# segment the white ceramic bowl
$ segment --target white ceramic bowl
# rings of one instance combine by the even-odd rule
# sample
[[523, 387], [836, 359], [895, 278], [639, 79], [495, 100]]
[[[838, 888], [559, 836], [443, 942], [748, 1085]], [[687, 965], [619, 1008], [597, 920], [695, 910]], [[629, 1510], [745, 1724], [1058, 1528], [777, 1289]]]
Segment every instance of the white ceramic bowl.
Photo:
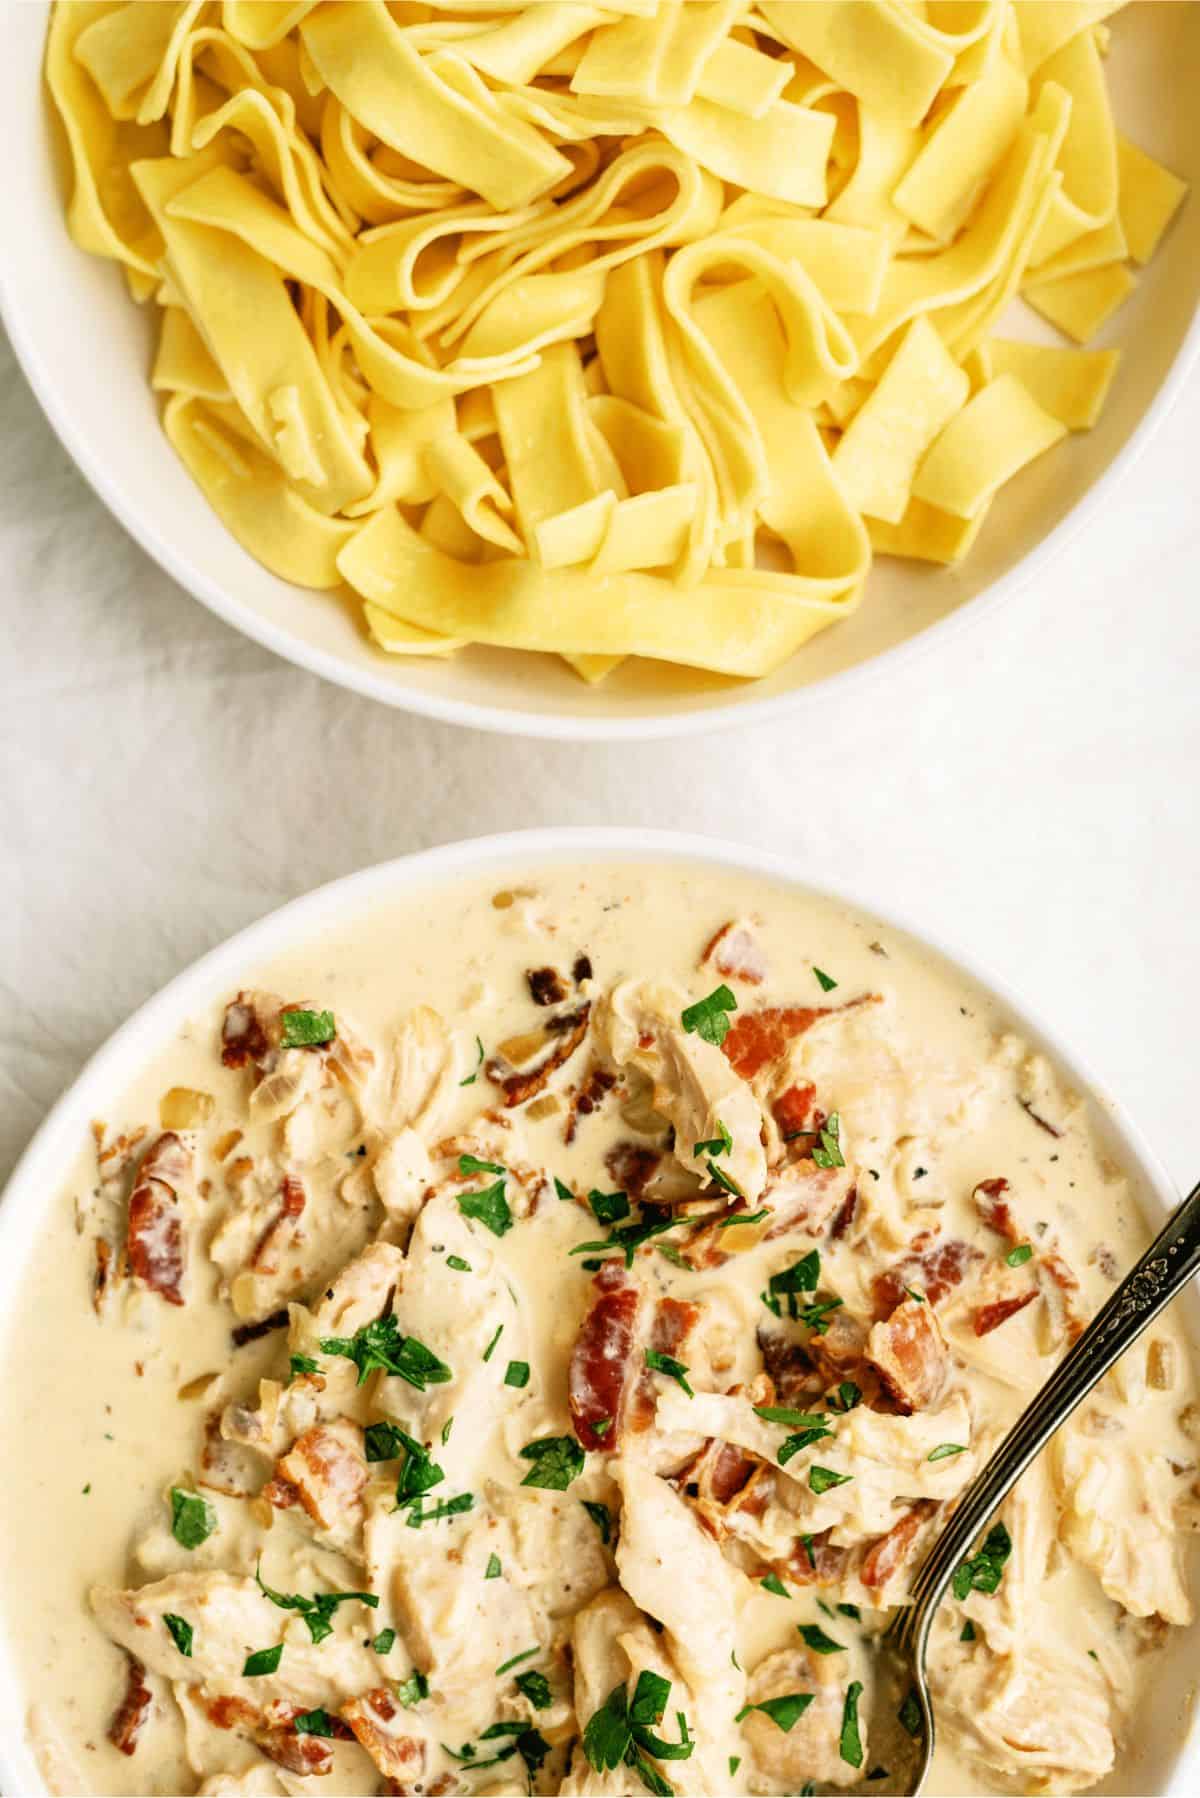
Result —
[[[45, 1121], [19, 1164], [0, 1203], [0, 1316], [12, 1307], [45, 1207], [59, 1200], [93, 1119], [167, 1048], [186, 1021], [245, 983], [261, 963], [309, 943], [316, 952], [389, 904], [492, 869], [527, 873], [543, 865], [641, 861], [743, 871], [793, 887], [811, 886], [798, 864], [778, 856], [693, 836], [631, 829], [554, 829], [494, 836], [431, 850], [367, 870], [327, 885], [261, 920], [194, 964], [139, 1010], [95, 1056]], [[971, 959], [876, 903], [875, 895], [824, 885], [820, 890], [877, 918], [894, 934], [900, 930], [931, 948], [956, 971], [987, 990], [1010, 1026], [1050, 1057], [1078, 1089], [1096, 1097], [1094, 1120], [1114, 1158], [1139, 1178], [1150, 1206], [1165, 1212], [1179, 1201], [1171, 1182], [1134, 1126], [1098, 1088], [1085, 1065], [1022, 1000]], [[1200, 1784], [1200, 1744], [1194, 1727], [1184, 1740], [1179, 1719], [1190, 1711], [1197, 1631], [1191, 1656], [1177, 1646], [1136, 1722], [1134, 1760], [1123, 1776], [1097, 1788], [1105, 1793], [1194, 1793]], [[46, 1790], [24, 1741], [24, 1705], [7, 1637], [20, 1623], [0, 1615], [0, 1791], [32, 1795]], [[1200, 1308], [1189, 1294], [1193, 1334], [1200, 1319]]]
[[[1114, 477], [1178, 391], [1200, 343], [1192, 323], [1200, 288], [1200, 198], [1185, 208], [1168, 241], [1102, 339], [1121, 344], [1126, 354], [1109, 404], [1096, 430], [1072, 438], [1023, 474], [996, 504], [977, 548], [960, 569], [942, 570], [897, 561], [879, 565], [857, 616], [820, 636], [771, 678], [751, 685], [643, 662], [632, 662], [597, 690], [589, 690], [555, 658], [476, 648], [444, 663], [387, 657], [367, 641], [352, 605], [293, 587], [259, 567], [224, 530], [162, 436], [146, 375], [150, 354], [147, 320], [132, 304], [117, 270], [76, 250], [63, 224], [62, 187], [41, 79], [45, 7], [28, 0], [6, 8], [0, 94], [9, 150], [0, 194], [0, 306], [16, 351], [51, 423], [89, 481], [133, 536], [175, 579], [229, 623], [283, 656], [342, 685], [393, 705], [472, 727], [583, 740], [668, 736], [725, 724], [754, 722], [810, 708], [818, 688], [842, 701], [885, 669], [892, 675], [917, 641], [929, 646], [1043, 572], [1066, 532], [1084, 527]], [[1200, 144], [1188, 71], [1200, 70], [1200, 7], [1142, 0], [1115, 21], [1111, 76], [1119, 121], [1144, 146], [1200, 186]]]

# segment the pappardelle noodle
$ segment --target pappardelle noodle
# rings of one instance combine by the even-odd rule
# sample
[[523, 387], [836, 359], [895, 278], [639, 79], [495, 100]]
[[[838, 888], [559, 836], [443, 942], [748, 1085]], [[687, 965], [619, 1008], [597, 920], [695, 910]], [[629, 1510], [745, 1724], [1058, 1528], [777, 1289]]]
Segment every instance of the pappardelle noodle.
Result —
[[1002, 484], [1101, 411], [1118, 352], [1011, 340], [1000, 323], [1017, 294], [1075, 346], [1085, 345], [1127, 295], [1183, 196], [1184, 184], [1117, 132], [1106, 88], [1109, 0], [901, 4], [901, 0], [654, 0], [307, 4], [305, 0], [60, 4], [50, 26], [47, 73], [75, 163], [69, 225], [82, 247], [122, 262], [134, 298], [162, 308], [154, 375], [169, 439], [229, 530], [270, 570], [307, 588], [353, 588], [374, 643], [390, 653], [447, 656], [470, 642], [558, 652], [589, 682], [634, 654], [744, 677], [764, 676], [861, 601], [874, 553], [953, 563], [969, 551]]

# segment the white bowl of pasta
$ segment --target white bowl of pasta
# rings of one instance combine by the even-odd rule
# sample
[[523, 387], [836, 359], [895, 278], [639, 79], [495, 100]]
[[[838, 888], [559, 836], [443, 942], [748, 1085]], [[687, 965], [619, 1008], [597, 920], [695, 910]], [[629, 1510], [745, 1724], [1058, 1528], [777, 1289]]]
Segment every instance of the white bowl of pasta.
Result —
[[[1035, 578], [1169, 405], [1197, 351], [1200, 215], [1173, 178], [1200, 178], [1185, 70], [1200, 63], [1200, 13], [1189, 5], [1142, 3], [1063, 42], [981, 3], [936, 28], [890, 12], [887, 53], [838, 45], [828, 6], [768, 6], [739, 34], [703, 48], [677, 107], [629, 100], [625, 40], [535, 44], [537, 7], [515, 33], [484, 18], [401, 29], [375, 2], [319, 12], [278, 43], [252, 7], [228, 9], [222, 27], [188, 15], [174, 36], [152, 22], [63, 13], [54, 77], [83, 169], [101, 180], [72, 210], [85, 255], [63, 224], [73, 177], [43, 80], [48, 8], [9, 8], [0, 89], [17, 154], [0, 199], [0, 305], [16, 352], [59, 437], [118, 519], [179, 583], [237, 628], [302, 666], [383, 702], [475, 727], [582, 740], [664, 735], [770, 718], [860, 685]], [[433, 160], [486, 190], [486, 200], [414, 163], [361, 70], [372, 61], [394, 82], [421, 77], [426, 137], [456, 121]], [[875, 78], [904, 49], [904, 77]], [[122, 257], [141, 307], [105, 255]]]
[[[390, 1091], [392, 1056], [410, 1055], [417, 1042], [404, 1034], [419, 1014], [422, 1041], [432, 1026], [429, 1001], [445, 1015], [449, 1060], [438, 1080], [448, 1090], [407, 1130], [409, 1153], [415, 1129], [442, 1159], [464, 1143], [516, 1170], [516, 1148], [577, 1184], [601, 1166], [614, 1128], [654, 1133], [656, 1124], [627, 1124], [598, 1088], [578, 1144], [564, 1147], [562, 1104], [589, 1065], [578, 1042], [527, 1111], [529, 1093], [510, 1093], [497, 1066], [498, 1038], [515, 1020], [532, 1023], [547, 995], [525, 972], [530, 955], [557, 961], [568, 1007], [592, 1009], [598, 1041], [615, 1045], [596, 1019], [617, 981], [650, 975], [648, 1004], [669, 978], [682, 993], [704, 994], [723, 967], [738, 994], [723, 1067], [739, 1069], [744, 1088], [723, 1075], [726, 1108], [766, 1094], [759, 1072], [750, 1072], [754, 1019], [778, 1020], [777, 1001], [820, 1006], [828, 1044], [804, 1064], [824, 1096], [837, 1096], [841, 1127], [833, 1126], [850, 1168], [848, 1181], [868, 1159], [882, 1182], [863, 1206], [876, 1219], [889, 1217], [911, 1166], [910, 1139], [886, 1144], [875, 1134], [893, 1114], [880, 1109], [877, 1089], [904, 1096], [926, 1119], [920, 1146], [926, 1185], [936, 1185], [947, 1210], [935, 1230], [972, 1229], [985, 1248], [963, 1275], [963, 1294], [988, 1265], [1001, 1281], [1028, 1282], [1059, 1249], [1077, 1270], [1087, 1307], [1097, 1303], [1119, 1262], [1177, 1199], [1174, 1189], [1128, 1119], [1036, 1013], [969, 958], [920, 934], [919, 924], [890, 917], [871, 893], [811, 887], [802, 870], [783, 858], [685, 835], [634, 830], [551, 829], [454, 844], [363, 871], [295, 901], [204, 957], [131, 1017], [82, 1073], [45, 1122], [7, 1188], [0, 1208], [0, 1293], [7, 1337], [0, 1352], [10, 1376], [3, 1425], [9, 1474], [0, 1503], [9, 1550], [0, 1582], [0, 1778], [6, 1791], [179, 1791], [236, 1767], [240, 1790], [285, 1789], [274, 1784], [273, 1766], [291, 1767], [278, 1732], [254, 1735], [254, 1704], [287, 1695], [239, 1670], [244, 1649], [284, 1636], [283, 1662], [274, 1661], [285, 1683], [290, 1666], [305, 1682], [305, 1706], [335, 1704], [358, 1726], [363, 1712], [348, 1695], [382, 1663], [353, 1661], [366, 1648], [361, 1621], [339, 1609], [324, 1647], [253, 1593], [257, 1530], [268, 1531], [250, 1507], [261, 1502], [231, 1490], [228, 1471], [194, 1461], [208, 1403], [196, 1403], [196, 1389], [239, 1401], [272, 1364], [261, 1357], [297, 1347], [271, 1319], [271, 1330], [234, 1333], [235, 1351], [228, 1348], [230, 1324], [248, 1315], [239, 1297], [225, 1212], [235, 1176], [245, 1198], [266, 1178], [263, 1139], [241, 1114], [261, 1074], [284, 1083], [277, 1096], [293, 1106], [330, 1064], [311, 1052], [316, 1038], [339, 1040], [351, 1059], [337, 1060], [333, 1083], [365, 1108], [350, 1129], [366, 1145], [348, 1156], [328, 1153], [291, 1123], [288, 1165], [315, 1213], [328, 1175], [328, 1161], [382, 1182], [394, 1112], [371, 1098]], [[1016, 1543], [1001, 1595], [969, 1598], [971, 1653], [958, 1647], [961, 1618], [939, 1639], [935, 1658], [951, 1654], [974, 1665], [978, 1710], [961, 1691], [939, 1695], [939, 1760], [931, 1790], [982, 1793], [1013, 1788], [978, 1772], [977, 1763], [955, 1759], [957, 1742], [990, 1747], [1009, 1681], [992, 1677], [998, 1656], [1048, 1653], [1047, 1687], [1033, 1695], [1047, 1733], [1033, 1737], [1027, 1723], [1015, 1753], [1027, 1779], [1070, 1751], [1090, 1757], [1055, 1789], [1083, 1789], [1102, 1772], [1117, 1736], [1117, 1763], [1096, 1789], [1112, 1794], [1182, 1793], [1195, 1789], [1196, 1753], [1191, 1697], [1196, 1628], [1180, 1619], [1162, 1654], [1154, 1621], [1113, 1634], [1117, 1607], [1100, 1598], [1093, 1566], [1128, 1597], [1128, 1586], [1143, 1576], [1169, 1593], [1179, 1576], [1161, 1542], [1162, 1513], [1131, 1525], [1146, 1552], [1106, 1561], [1105, 1531], [1073, 1534], [1046, 1572], [1048, 1609], [1040, 1604], [1036, 1574], [1037, 1525], [1012, 1530]], [[493, 1454], [492, 1427], [508, 1440], [546, 1404], [565, 1421], [563, 1369], [548, 1380], [546, 1362], [568, 1344], [593, 1290], [587, 1266], [569, 1259], [571, 1244], [597, 1232], [583, 1208], [548, 1200], [528, 1207], [511, 1188], [515, 1227], [504, 1226], [504, 1277], [517, 1284], [511, 1302], [538, 1314], [555, 1309], [555, 1327], [531, 1329], [528, 1349], [521, 1349], [524, 1313], [511, 1315], [497, 1370], [507, 1354], [528, 1353], [523, 1380], [506, 1381], [489, 1405], [520, 1407], [514, 1416], [478, 1418], [478, 1430], [446, 1433], [465, 1463], [440, 1454], [451, 1480], [467, 1478], [472, 1455]], [[108, 1227], [106, 1205], [127, 1204], [132, 1245], [135, 1195], [119, 1177], [108, 1184], [130, 1152], [134, 1158], [162, 1148], [156, 1130], [172, 1131], [169, 1147], [196, 1157], [192, 1176], [204, 1175], [195, 1192], [160, 1159], [154, 1165], [176, 1188], [187, 1219], [177, 1305], [163, 1303], [164, 1265], [129, 1251], [93, 1310], [87, 1296], [95, 1233]], [[470, 1234], [436, 1239], [444, 1250], [465, 1248], [448, 1266], [428, 1264], [429, 1251], [415, 1228], [404, 1254], [395, 1246], [367, 1246], [391, 1265], [406, 1258], [404, 1302], [417, 1279], [417, 1262], [431, 1287], [445, 1280], [456, 1297], [442, 1322], [427, 1315], [422, 1337], [436, 1327], [449, 1333], [448, 1360], [474, 1367], [473, 1332], [491, 1332], [456, 1281], [483, 1278], [500, 1255], [499, 1232], [457, 1219], [446, 1193], [424, 1192], [428, 1208], [440, 1205], [436, 1229]], [[423, 1698], [404, 1726], [431, 1741], [459, 1741], [480, 1729], [462, 1714], [479, 1710], [475, 1693], [452, 1679], [456, 1656], [482, 1653], [487, 1676], [501, 1657], [492, 1650], [490, 1610], [442, 1605]], [[965, 1446], [1007, 1389], [1007, 1411], [1021, 1404], [1028, 1361], [1056, 1352], [1049, 1343], [1034, 1353], [1041, 1326], [1061, 1330], [1049, 1289], [1003, 1325], [1008, 1337], [965, 1334], [972, 1356], [1002, 1344], [1007, 1361], [968, 1359], [958, 1379], [967, 1379], [976, 1413], [970, 1420], [956, 1383], [955, 1441]], [[1185, 1402], [1196, 1335], [1196, 1304], [1181, 1304], [1172, 1392], [1133, 1382], [1108, 1404], [1133, 1420], [1132, 1441], [1115, 1430], [1074, 1435], [1095, 1458], [1119, 1463], [1132, 1455], [1163, 1463], [1174, 1453], [1175, 1414]], [[758, 1594], [743, 1579], [736, 1601], [739, 1678], [751, 1678], [771, 1636], [792, 1638], [814, 1595], [792, 1580], [783, 1596]], [[861, 1308], [858, 1292], [828, 1233], [792, 1219], [790, 1241], [731, 1249], [734, 1263], [745, 1257], [749, 1343], [767, 1315], [756, 1297], [775, 1256], [817, 1245], [851, 1308]], [[1008, 1170], [1013, 1215], [1032, 1202], [1043, 1221], [1033, 1259], [1026, 1251], [1003, 1271], [990, 1206], [972, 1216], [974, 1181]], [[342, 1579], [328, 1543], [303, 1575], [282, 1563], [285, 1553], [313, 1554], [285, 1506], [257, 1548], [271, 1586], [321, 1583], [360, 1587], [363, 1576]], [[618, 1558], [619, 1575], [645, 1610], [665, 1623], [672, 1656], [689, 1585], [710, 1594], [721, 1586], [722, 1552], [697, 1522], [688, 1526], [712, 1562], [712, 1580], [661, 1581], [652, 1594], [638, 1588], [638, 1568]], [[392, 1598], [376, 1546], [371, 1576], [377, 1612], [369, 1632], [386, 1625], [403, 1643], [373, 1650], [395, 1658], [382, 1666], [392, 1685], [402, 1686], [413, 1652], [406, 1603]], [[312, 1025], [290, 1063], [255, 1045], [252, 1025], [274, 1030], [269, 1014], [269, 991], [306, 993], [305, 1003], [330, 1008], [286, 1014]], [[274, 1257], [255, 1258], [251, 1315], [259, 1316], [272, 1302], [273, 1278], [301, 1296], [291, 1326], [297, 1328], [314, 1302], [311, 1266], [303, 1283], [293, 1277], [288, 1247], [277, 1231]], [[202, 1466], [191, 1504], [211, 1511], [201, 1544], [158, 1523], [165, 1491], [186, 1465]], [[563, 1654], [564, 1612], [589, 1601], [550, 1559], [557, 1601], [541, 1648], [556, 1691], [570, 1681]], [[337, 1774], [333, 1790], [372, 1790], [371, 1769], [346, 1730], [304, 1770]], [[238, 1631], [234, 1666], [212, 1660], [221, 1602], [231, 1589], [249, 1588], [248, 1640]], [[406, 1556], [428, 1537], [440, 1564], [475, 1569], [469, 1534], [485, 1505], [438, 1527], [457, 1531], [458, 1554], [444, 1556], [445, 1538], [401, 1528], [399, 1550]], [[129, 1582], [173, 1608], [165, 1620], [186, 1658], [176, 1661], [160, 1616], [116, 1610], [101, 1587]], [[830, 1631], [838, 1639], [820, 1653], [838, 1650], [869, 1678], [869, 1644], [858, 1639], [859, 1609], [852, 1603], [834, 1613]], [[606, 1514], [603, 1489], [593, 1483], [621, 1457], [605, 1433], [589, 1444], [588, 1466], [575, 1493]], [[769, 1755], [777, 1736], [748, 1727], [740, 1781], [703, 1789], [775, 1790], [781, 1782], [750, 1767], [750, 1756]], [[933, 1455], [916, 1476], [937, 1498], [952, 1496], [970, 1474], [964, 1459]], [[146, 1699], [108, 1726], [123, 1686], [121, 1645], [131, 1632]], [[714, 1694], [696, 1691], [694, 1670], [682, 1676], [702, 1754], [723, 1708]], [[661, 1264], [654, 1246], [638, 1258], [638, 1280], [689, 1278], [678, 1248]], [[237, 1709], [238, 1732], [231, 1732], [225, 1711], [210, 1728], [194, 1708], [203, 1680]], [[921, 1282], [956, 1347], [955, 1290], [935, 1292], [931, 1262]], [[695, 1343], [689, 1351], [698, 1397], [662, 1387], [659, 1408], [707, 1402]], [[891, 1417], [866, 1405], [882, 1430], [952, 1427], [941, 1417]], [[824, 1568], [827, 1598], [862, 1598], [850, 1569]], [[253, 1161], [223, 1175], [221, 1158], [230, 1117], [241, 1117], [236, 1153]], [[909, 1186], [900, 1213], [906, 1242], [916, 1228], [915, 1211], [929, 1211], [922, 1186]], [[501, 1546], [506, 1567], [530, 1551], [528, 1536], [511, 1541], [496, 1522], [491, 1543]], [[729, 1166], [742, 1174], [756, 1145], [733, 1127]], [[508, 1153], [488, 1152], [473, 1130], [490, 1126], [508, 1133]], [[1054, 1501], [1067, 1529], [1073, 1486], [1057, 1472]], [[554, 1279], [541, 1285], [529, 1245], [536, 1230]], [[1106, 1272], [1086, 1258], [1097, 1235], [1114, 1247]], [[746, 922], [705, 945], [711, 927], [734, 913]], [[1011, 1100], [1036, 1079], [1035, 1117]], [[523, 1463], [505, 1460], [495, 1479], [516, 1486]], [[458, 1131], [451, 1151], [436, 1145], [452, 1111]], [[1088, 1206], [1076, 1208], [1070, 1194], [1082, 1173], [1088, 1186]], [[37, 1340], [40, 1380], [29, 1379], [27, 1342]], [[815, 1012], [793, 1013], [789, 1029], [814, 1029]], [[462, 1410], [463, 1395], [441, 1383], [430, 1389]], [[201, 1271], [210, 1252], [224, 1276], [217, 1286]], [[564, 1715], [557, 1735], [560, 1750], [578, 1732]], [[539, 1789], [557, 1790], [558, 1762], [547, 1768]], [[686, 1288], [700, 1303], [717, 1302], [703, 1283]], [[706, 1614], [714, 1631], [728, 1629], [720, 1607]], [[1005, 1602], [1017, 1583], [1029, 1615]], [[851, 1234], [850, 1256], [876, 1251]], [[996, 1616], [998, 1649], [982, 1647]], [[578, 949], [589, 950], [587, 969], [571, 968]], [[695, 1063], [700, 1084], [712, 1077], [710, 1065]], [[886, 1235], [885, 1260], [898, 1252], [897, 1239]], [[359, 1739], [378, 1753], [379, 1742], [365, 1729]], [[556, 1091], [558, 1122], [543, 1102]], [[656, 1029], [674, 1027], [675, 1013], [659, 1018]], [[842, 1217], [844, 1185], [832, 1194]], [[514, 1107], [495, 1125], [496, 1105]]]

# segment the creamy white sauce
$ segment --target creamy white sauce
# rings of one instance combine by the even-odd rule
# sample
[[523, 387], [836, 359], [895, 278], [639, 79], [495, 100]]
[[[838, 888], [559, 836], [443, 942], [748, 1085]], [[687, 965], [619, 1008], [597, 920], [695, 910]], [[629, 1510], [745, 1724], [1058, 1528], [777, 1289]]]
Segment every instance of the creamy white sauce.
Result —
[[[769, 1273], [818, 1245], [828, 1286], [854, 1294], [923, 1226], [968, 1238], [999, 1263], [1009, 1245], [980, 1227], [970, 1196], [979, 1181], [1003, 1175], [1036, 1245], [1045, 1226], [1080, 1279], [1080, 1310], [1096, 1307], [1145, 1238], [1137, 1190], [1108, 1162], [1102, 1120], [1010, 1040], [988, 997], [898, 934], [844, 908], [739, 874], [606, 864], [589, 873], [517, 868], [374, 911], [262, 968], [246, 968], [242, 984], [331, 1009], [383, 1061], [394, 1028], [415, 1006], [433, 1006], [450, 1029], [455, 1065], [449, 1109], [428, 1141], [449, 1137], [499, 1097], [476, 1055], [537, 1026], [548, 1014], [532, 1006], [524, 970], [551, 964], [567, 977], [578, 953], [591, 957], [593, 998], [625, 979], [673, 982], [695, 1001], [721, 978], [696, 964], [706, 943], [727, 919], [749, 917], [769, 974], [760, 988], [732, 979], [742, 1015], [762, 1004], [820, 1006], [878, 993], [886, 1023], [823, 1024], [795, 1046], [827, 1109], [837, 1108], [849, 1160], [871, 1138], [878, 1179], [860, 1169], [861, 1206], [874, 1234], [857, 1248], [800, 1232], [729, 1258], [718, 1270], [692, 1275], [650, 1251], [637, 1273], [652, 1289], [722, 1302], [741, 1323], [723, 1387], [756, 1372], [755, 1327], [772, 1321], [758, 1299]], [[219, 1066], [220, 1005], [213, 1005], [106, 1115], [107, 1139], [143, 1128], [157, 1135], [161, 1095], [176, 1086], [213, 1094], [216, 1111], [199, 1136], [197, 1170], [210, 1192], [189, 1202], [186, 1306], [118, 1293], [99, 1316], [90, 1302], [96, 1221], [94, 1152], [84, 1143], [70, 1190], [48, 1197], [45, 1227], [29, 1261], [22, 1305], [8, 1321], [0, 1414], [7, 1475], [0, 1494], [0, 1586], [44, 1767], [58, 1787], [104, 1793], [189, 1791], [197, 1786], [167, 1682], [154, 1679], [154, 1715], [131, 1758], [105, 1739], [124, 1684], [125, 1658], [88, 1610], [91, 1587], [137, 1585], [174, 1565], [148, 1566], [164, 1528], [166, 1491], [199, 1473], [203, 1416], [217, 1401], [252, 1400], [260, 1374], [286, 1375], [286, 1331], [231, 1351], [235, 1315], [205, 1246], [228, 1207], [223, 1170], [239, 1153], [278, 1153], [278, 1125], [257, 1124], [221, 1164], [212, 1145], [231, 1126], [245, 1126], [251, 1075]], [[473, 1226], [472, 1274], [448, 1272], [431, 1312], [453, 1329], [465, 1282], [490, 1264], [512, 1293], [495, 1367], [520, 1357], [533, 1369], [528, 1389], [498, 1391], [496, 1424], [435, 1451], [448, 1470], [444, 1492], [518, 1483], [517, 1444], [568, 1429], [566, 1378], [570, 1351], [596, 1291], [571, 1246], [607, 1232], [575, 1206], [544, 1202], [524, 1217], [510, 1183], [517, 1223], [499, 1240]], [[1053, 1636], [1076, 1657], [1092, 1649], [1104, 1678], [1102, 1707], [1119, 1742], [1118, 1780], [1136, 1777], [1126, 1746], [1158, 1656], [1137, 1652], [1138, 1633], [1086, 1565], [1059, 1543], [1019, 1628]], [[972, 1440], [959, 1477], [950, 1459], [935, 1470], [955, 1492], [1050, 1368], [1049, 1302], [1040, 1297], [990, 1336], [946, 1325], [954, 1358], [953, 1386], [968, 1395]], [[1145, 1388], [1145, 1350], [1106, 1403], [1120, 1453], [1176, 1463], [1170, 1502], [1185, 1503], [1195, 1478], [1195, 1446], [1178, 1422], [1194, 1392], [1189, 1349], [1171, 1321], [1154, 1332], [1176, 1355], [1172, 1391]], [[362, 1583], [361, 1565], [317, 1545], [293, 1513], [281, 1512], [264, 1535], [240, 1500], [217, 1500], [222, 1530], [204, 1546], [203, 1565], [249, 1571], [263, 1543], [265, 1578], [306, 1592]], [[603, 1154], [629, 1132], [610, 1098], [563, 1143], [564, 1110], [520, 1127], [523, 1159], [582, 1192], [614, 1188]], [[930, 1789], [940, 1793], [1010, 1789], [962, 1752], [953, 1710], [977, 1706], [980, 1690], [957, 1640], [965, 1616], [994, 1617], [1001, 1599], [973, 1595], [945, 1633], [939, 1717], [947, 1718]], [[797, 1621], [822, 1621], [810, 1587], [781, 1600], [736, 1575], [733, 1625], [742, 1669], [795, 1642]], [[263, 1790], [374, 1790], [380, 1778], [357, 1747], [336, 1745], [334, 1778], [300, 1783], [224, 1732], [234, 1768], [259, 1763]], [[437, 1718], [441, 1739], [460, 1744], [496, 1713], [497, 1689], [448, 1702]], [[377, 1615], [338, 1613], [339, 1637], [366, 1639], [387, 1617], [403, 1634], [380, 1674], [394, 1682], [409, 1672], [402, 1618], [388, 1598]], [[826, 1625], [846, 1646], [844, 1675], [869, 1678], [869, 1656], [852, 1622]], [[358, 1248], [367, 1212], [347, 1201], [329, 1272]], [[334, 1201], [328, 1160], [307, 1169], [309, 1216]], [[569, 1495], [614, 1497], [601, 1454]], [[267, 1283], [232, 1280], [242, 1317], [260, 1317]], [[733, 1789], [784, 1790], [757, 1775], [746, 1747]], [[565, 1096], [587, 1071], [585, 1048], [551, 1082]], [[360, 1132], [352, 1115], [338, 1170], [354, 1172]], [[199, 1397], [180, 1399], [180, 1390], [207, 1373], [220, 1378]], [[465, 1774], [461, 1790], [523, 1790], [523, 1781], [493, 1786]], [[1019, 1092], [1063, 1134], [1052, 1136], [1017, 1102]], [[381, 1138], [375, 1133], [361, 1172], [365, 1193]], [[1188, 1636], [1176, 1631], [1165, 1652], [1187, 1656]], [[277, 1613], [290, 1643], [300, 1621]], [[825, 996], [814, 966], [838, 982]], [[1005, 1582], [1016, 1593], [1015, 1555]]]

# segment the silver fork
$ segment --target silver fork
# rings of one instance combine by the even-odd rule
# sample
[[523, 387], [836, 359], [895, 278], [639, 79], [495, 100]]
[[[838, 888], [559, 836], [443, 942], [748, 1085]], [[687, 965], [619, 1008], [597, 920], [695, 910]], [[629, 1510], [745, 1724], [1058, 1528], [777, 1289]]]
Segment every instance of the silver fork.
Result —
[[933, 1621], [954, 1573], [1029, 1464], [1108, 1371], [1200, 1269], [1200, 1188], [1198, 1184], [1170, 1217], [1163, 1229], [1078, 1339], [965, 1492], [913, 1581], [910, 1604], [901, 1610], [876, 1645], [878, 1660], [869, 1720], [870, 1765], [887, 1767], [887, 1774], [862, 1787], [870, 1793], [915, 1795], [921, 1791], [934, 1750], [935, 1722], [924, 1662]]

